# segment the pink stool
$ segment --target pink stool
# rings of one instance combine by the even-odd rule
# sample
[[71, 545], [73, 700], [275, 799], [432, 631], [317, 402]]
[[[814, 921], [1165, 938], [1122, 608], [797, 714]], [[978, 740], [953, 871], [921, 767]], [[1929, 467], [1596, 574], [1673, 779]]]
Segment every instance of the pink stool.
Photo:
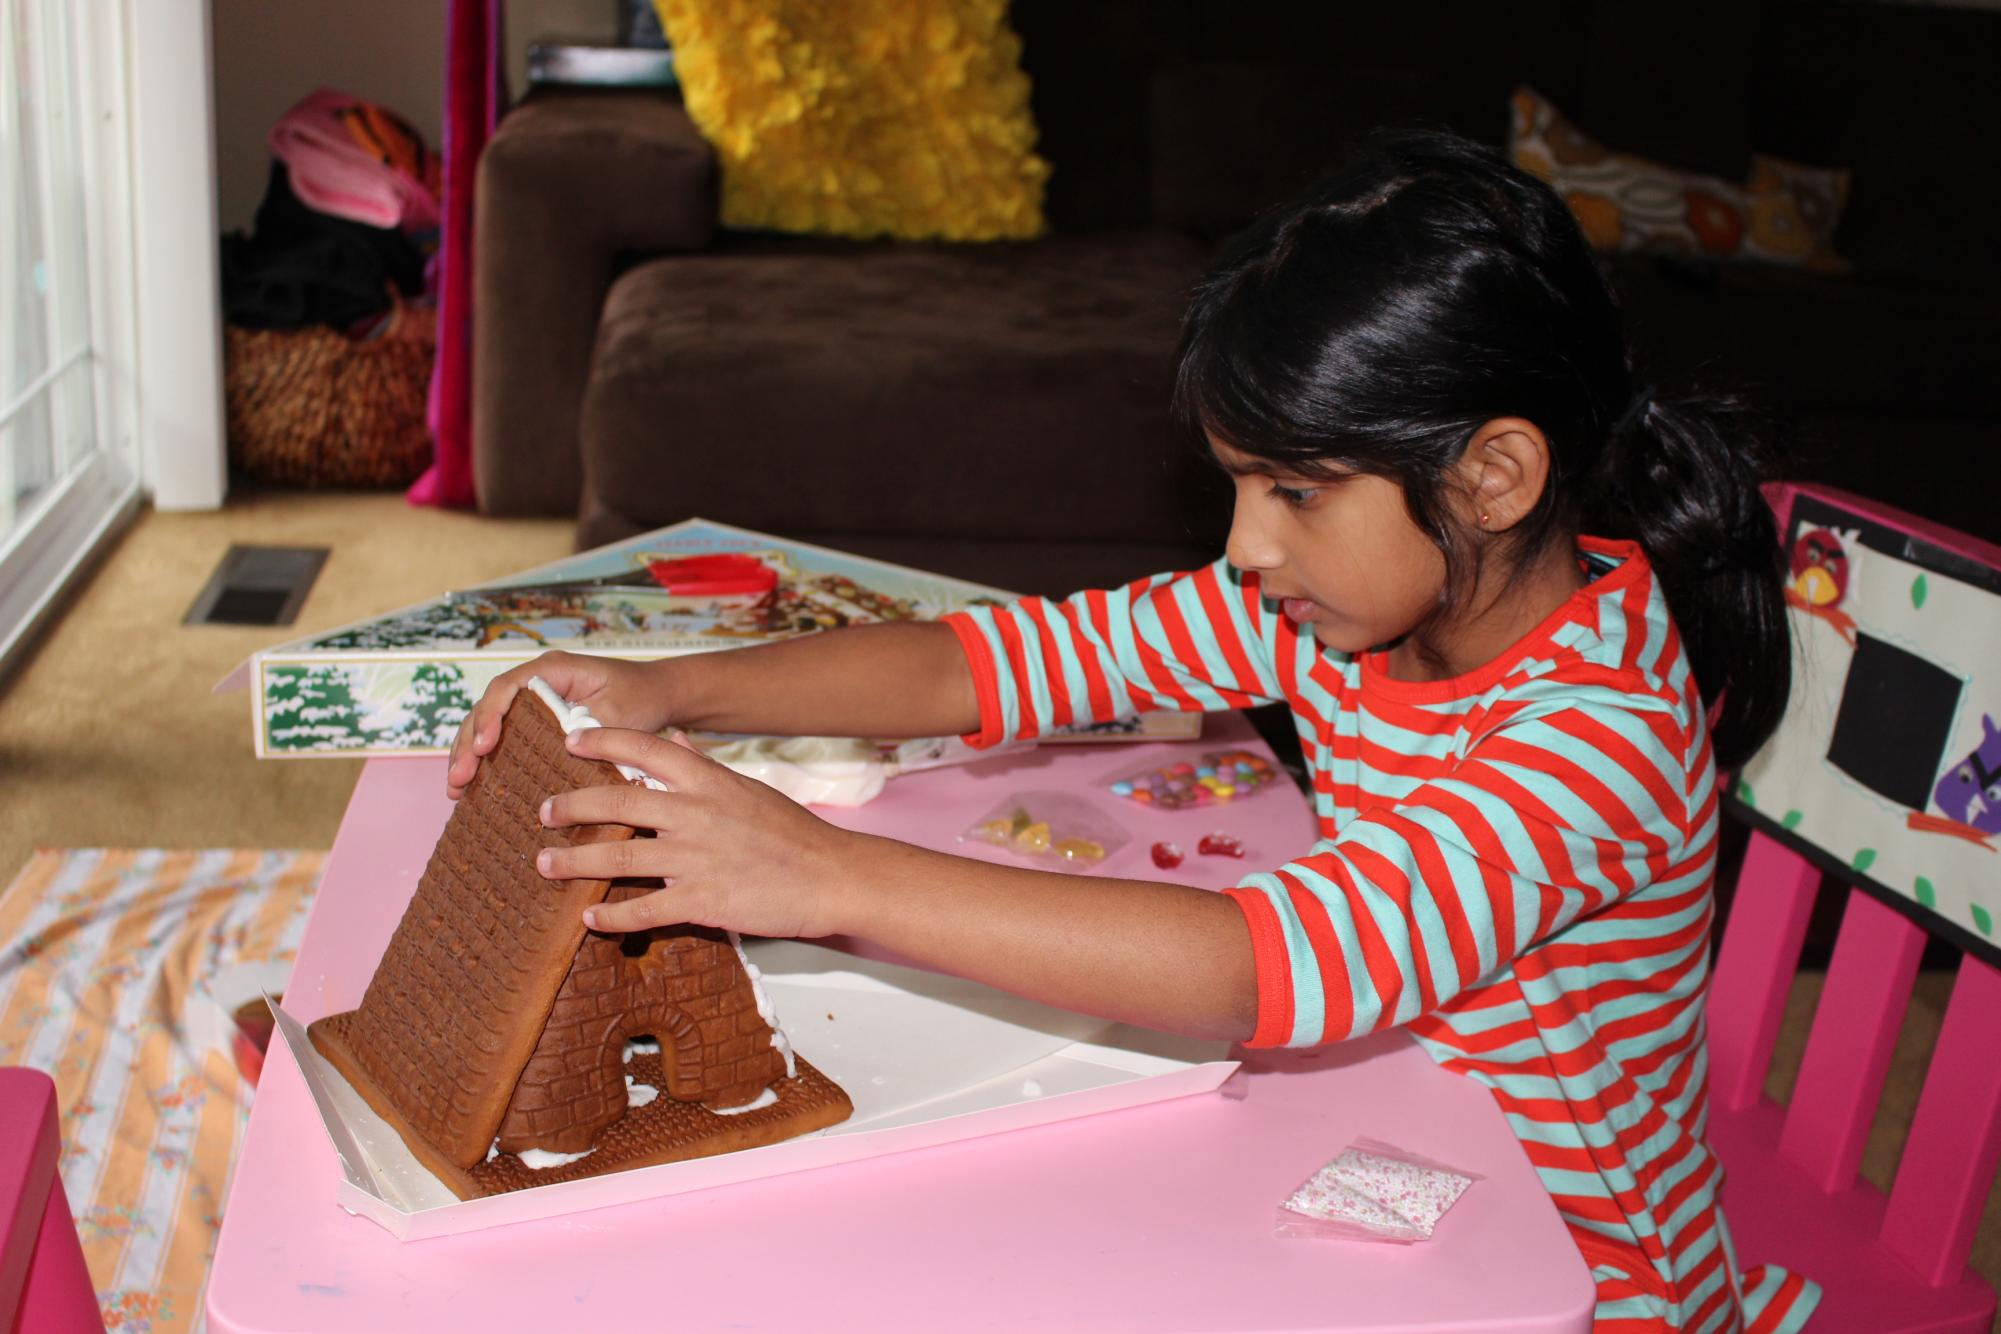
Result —
[[1711, 987], [1711, 1143], [1727, 1172], [1722, 1202], [1739, 1252], [1749, 1262], [1777, 1262], [1822, 1284], [1824, 1301], [1808, 1327], [1831, 1334], [1986, 1334], [1993, 1326], [1997, 1294], [1965, 1266], [2001, 1153], [2001, 1065], [1993, 1058], [1993, 1035], [2001, 1022], [2001, 971], [1971, 955], [1964, 958], [1892, 1190], [1887, 1197], [1856, 1175], [1927, 933], [1921, 927], [1860, 890], [1852, 889], [1793, 1098], [1783, 1107], [1761, 1093], [1819, 881], [1820, 869], [1760, 833], [1754, 833]]
[[56, 1095], [52, 1081], [42, 1072], [21, 1068], [0, 1068], [0, 1328], [19, 1334], [71, 1334], [78, 1331], [104, 1332], [97, 1300], [57, 1169], [59, 1147]]

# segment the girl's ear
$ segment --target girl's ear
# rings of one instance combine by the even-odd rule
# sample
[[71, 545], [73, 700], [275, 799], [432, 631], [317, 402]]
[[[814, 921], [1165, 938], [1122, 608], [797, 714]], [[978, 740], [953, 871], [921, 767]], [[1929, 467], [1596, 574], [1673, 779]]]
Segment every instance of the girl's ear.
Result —
[[1547, 438], [1534, 423], [1519, 417], [1498, 417], [1483, 424], [1472, 434], [1460, 464], [1466, 480], [1471, 525], [1490, 534], [1505, 532], [1533, 512], [1549, 480], [1551, 457]]

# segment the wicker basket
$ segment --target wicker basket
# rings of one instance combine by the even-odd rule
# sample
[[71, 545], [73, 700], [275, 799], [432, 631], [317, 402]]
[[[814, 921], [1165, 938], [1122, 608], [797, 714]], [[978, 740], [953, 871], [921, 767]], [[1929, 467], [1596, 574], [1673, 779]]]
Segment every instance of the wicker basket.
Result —
[[300, 330], [225, 329], [226, 434], [231, 462], [252, 477], [279, 484], [308, 487], [401, 487], [413, 482], [431, 460], [432, 446], [426, 423], [426, 401], [435, 345], [435, 311], [396, 301], [384, 324], [365, 338], [353, 338], [324, 325]]

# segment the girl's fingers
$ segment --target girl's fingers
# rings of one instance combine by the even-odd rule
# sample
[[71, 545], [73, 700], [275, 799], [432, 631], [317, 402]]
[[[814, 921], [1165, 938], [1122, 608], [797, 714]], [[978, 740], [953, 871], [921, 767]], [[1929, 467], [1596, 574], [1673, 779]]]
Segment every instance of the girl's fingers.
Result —
[[623, 728], [606, 727], [580, 730], [569, 735], [568, 742], [571, 752], [580, 756], [637, 768], [677, 789], [696, 790], [721, 766], [697, 750], [678, 732], [672, 742], [651, 733]]
[[553, 880], [605, 880], [642, 877], [659, 877], [665, 875], [665, 851], [656, 839], [620, 839], [571, 846], [542, 849], [537, 855], [536, 868], [545, 878]]
[[448, 764], [447, 779], [448, 796], [454, 800], [458, 799], [477, 772], [481, 757], [490, 753], [498, 743], [500, 725], [498, 717], [484, 717], [476, 708], [462, 723], [455, 739]]
[[618, 933], [644, 930], [689, 921], [688, 904], [673, 891], [671, 879], [667, 887], [649, 894], [615, 903], [604, 902], [585, 910], [584, 919], [588, 928], [601, 932]]
[[447, 796], [456, 802], [462, 795], [465, 787], [476, 770], [470, 753], [473, 718], [470, 712], [456, 730], [448, 759], [447, 778]]
[[477, 771], [480, 758], [492, 752], [498, 744], [502, 718], [527, 677], [512, 679], [512, 672], [496, 678], [462, 722], [454, 739], [447, 772], [448, 795], [456, 800]]
[[580, 825], [616, 824], [658, 830], [667, 828], [672, 806], [672, 794], [632, 784], [616, 784], [574, 790], [554, 795], [544, 800], [538, 811], [544, 827], [559, 828]]
[[465, 718], [454, 737], [447, 770], [447, 796], [457, 800], [478, 770], [480, 760], [498, 746], [503, 720], [515, 697], [534, 676], [542, 676], [558, 693], [568, 698], [578, 685], [581, 664], [588, 661], [560, 651], [548, 654], [496, 676]]

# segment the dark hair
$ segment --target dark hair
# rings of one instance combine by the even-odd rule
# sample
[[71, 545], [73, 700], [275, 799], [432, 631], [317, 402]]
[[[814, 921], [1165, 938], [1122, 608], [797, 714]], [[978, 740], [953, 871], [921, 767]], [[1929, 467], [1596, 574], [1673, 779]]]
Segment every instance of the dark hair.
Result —
[[1755, 416], [1735, 398], [1664, 398], [1636, 382], [1617, 306], [1576, 222], [1553, 190], [1490, 150], [1445, 132], [1401, 131], [1378, 138], [1359, 159], [1240, 234], [1197, 289], [1184, 322], [1175, 395], [1176, 415], [1238, 449], [1311, 477], [1340, 467], [1398, 481], [1411, 517], [1447, 557], [1448, 589], [1462, 590], [1479, 550], [1450, 518], [1446, 481], [1475, 430], [1508, 415], [1533, 421], [1549, 441], [1552, 471], [1536, 508], [1510, 530], [1507, 551], [1519, 565], [1580, 532], [1639, 541], [1660, 579], [1705, 701], [1717, 706], [1714, 735], [1719, 762], [1730, 767], [1749, 757], [1777, 725], [1790, 684], [1790, 654], [1783, 605], [1783, 562], [1774, 523], [1758, 491], [1766, 455]]

